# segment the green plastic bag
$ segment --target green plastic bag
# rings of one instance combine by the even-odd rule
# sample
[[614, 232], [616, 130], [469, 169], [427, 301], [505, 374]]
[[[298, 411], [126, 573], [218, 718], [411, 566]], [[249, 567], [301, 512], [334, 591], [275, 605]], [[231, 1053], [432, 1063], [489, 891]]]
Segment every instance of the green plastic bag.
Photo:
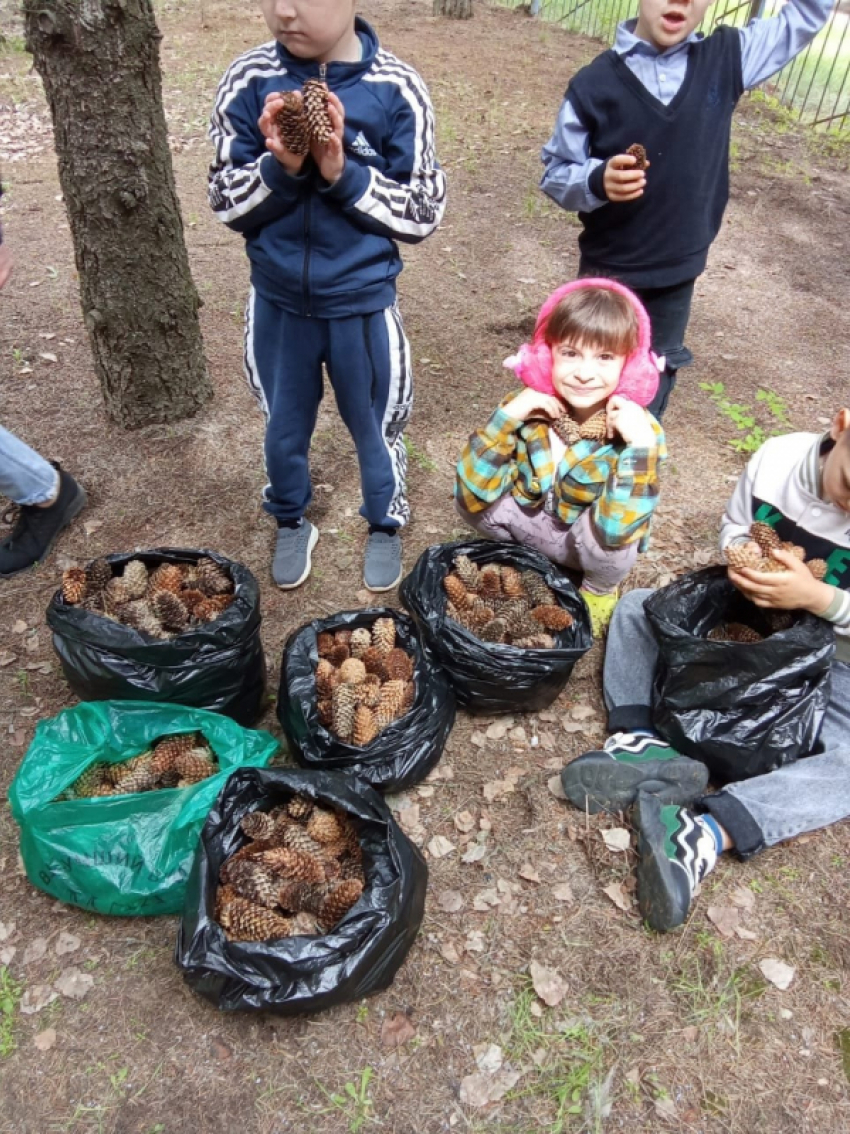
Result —
[[[278, 748], [278, 741], [267, 732], [245, 729], [226, 716], [202, 710], [165, 704], [125, 701], [84, 702], [40, 723], [9, 790], [12, 813], [21, 830], [20, 851], [31, 884], [62, 901], [108, 915], [143, 916], [179, 913], [200, 830], [215, 799], [234, 768], [268, 765]], [[156, 740], [171, 733], [201, 732], [218, 759], [221, 772], [192, 786], [107, 797], [53, 802], [94, 762], [119, 763], [145, 750]]]

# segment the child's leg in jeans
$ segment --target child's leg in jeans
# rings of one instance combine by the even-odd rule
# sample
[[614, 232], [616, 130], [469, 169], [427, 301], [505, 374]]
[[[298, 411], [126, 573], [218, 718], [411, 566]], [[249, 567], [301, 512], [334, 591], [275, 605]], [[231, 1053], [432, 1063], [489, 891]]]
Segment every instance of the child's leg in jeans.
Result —
[[566, 554], [562, 561], [572, 570], [580, 571], [583, 575], [582, 590], [597, 594], [605, 594], [615, 591], [618, 585], [628, 574], [637, 560], [638, 546], [636, 542], [620, 548], [608, 548], [601, 545], [593, 531], [589, 509], [586, 509], [579, 518], [566, 532]]
[[675, 384], [678, 369], [690, 364], [693, 359], [691, 352], [683, 345], [689, 319], [695, 281], [691, 280], [670, 287], [641, 289], [635, 289], [649, 316], [651, 325], [652, 349], [658, 357], [665, 359], [665, 366], [660, 375], [659, 388], [653, 401], [647, 408], [659, 421], [666, 409]]

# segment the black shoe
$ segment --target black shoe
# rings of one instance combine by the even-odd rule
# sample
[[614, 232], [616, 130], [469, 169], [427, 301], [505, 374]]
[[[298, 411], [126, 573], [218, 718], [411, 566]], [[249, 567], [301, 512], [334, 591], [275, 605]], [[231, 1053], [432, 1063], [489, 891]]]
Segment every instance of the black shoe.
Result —
[[11, 535], [0, 545], [0, 577], [10, 577], [29, 568], [45, 559], [60, 533], [85, 506], [87, 502], [86, 493], [80, 484], [57, 464], [60, 480], [59, 493], [54, 503], [47, 507], [25, 505], [20, 507], [20, 514]]

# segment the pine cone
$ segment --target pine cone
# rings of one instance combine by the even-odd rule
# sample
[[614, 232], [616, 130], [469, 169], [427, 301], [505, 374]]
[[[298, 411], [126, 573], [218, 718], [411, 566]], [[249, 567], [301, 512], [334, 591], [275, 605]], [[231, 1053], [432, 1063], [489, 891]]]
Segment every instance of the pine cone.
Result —
[[229, 884], [230, 874], [237, 863], [248, 860], [259, 861], [262, 854], [272, 849], [264, 840], [257, 840], [246, 844], [231, 855], [221, 865], [219, 877], [222, 884]]
[[647, 167], [647, 155], [645, 147], [642, 144], [636, 143], [629, 146], [625, 153], [636, 158], [636, 162], [632, 168], [635, 170], [645, 170]]
[[728, 637], [728, 640], [739, 643], [750, 644], [762, 641], [763, 639], [762, 635], [747, 625], [739, 623], [729, 623], [726, 628]]
[[480, 583], [480, 572], [478, 568], [468, 556], [462, 555], [457, 555], [454, 560], [454, 571], [460, 579], [468, 593], [477, 593]]
[[354, 717], [352, 738], [353, 744], [359, 747], [363, 747], [371, 743], [378, 734], [378, 728], [375, 716], [371, 709], [362, 704], [356, 706]]
[[286, 149], [295, 156], [301, 157], [306, 155], [309, 150], [309, 128], [304, 112], [303, 100], [300, 92], [296, 91], [280, 92], [283, 104], [275, 116], [275, 123], [280, 133], [281, 140]]
[[286, 882], [278, 888], [278, 902], [282, 909], [293, 914], [307, 912], [317, 916], [323, 902], [328, 895], [328, 891], [325, 886], [312, 885], [301, 882]]
[[331, 698], [326, 698], [317, 700], [317, 714], [319, 722], [324, 728], [332, 728], [333, 724], [333, 703]]
[[792, 628], [794, 621], [791, 611], [780, 610], [769, 610], [765, 612], [772, 632], [779, 632]]
[[519, 609], [504, 617], [508, 634], [511, 640], [518, 638], [524, 638], [536, 635], [540, 629], [540, 624], [531, 616], [530, 612], [524, 609]]
[[328, 89], [325, 83], [317, 79], [310, 79], [304, 84], [302, 92], [304, 113], [311, 138], [320, 144], [326, 144], [333, 134], [333, 126], [328, 111]]
[[327, 932], [334, 928], [356, 903], [363, 891], [363, 884], [354, 880], [348, 880], [337, 884], [322, 903], [318, 916], [319, 925]]
[[386, 674], [384, 662], [385, 654], [380, 651], [375, 645], [366, 650], [360, 659], [363, 663], [367, 673], [376, 675], [382, 680], [386, 680]]
[[131, 600], [129, 590], [123, 578], [117, 577], [113, 577], [107, 584], [102, 593], [105, 609], [110, 612], [114, 612]]
[[325, 854], [322, 845], [312, 838], [305, 827], [294, 821], [290, 820], [290, 825], [275, 833], [275, 841], [286, 848], [304, 853], [324, 862]]
[[196, 565], [197, 588], [210, 597], [234, 593], [234, 583], [225, 569], [214, 560], [208, 557], [200, 557]]
[[402, 714], [406, 713], [413, 705], [415, 698], [415, 684], [413, 680], [404, 681], [401, 710]]
[[339, 668], [350, 656], [350, 650], [348, 646], [343, 644], [334, 644], [331, 649], [328, 655], [328, 659], [334, 667]]
[[395, 624], [393, 619], [388, 617], [375, 619], [372, 629], [372, 645], [383, 655], [387, 655], [395, 647]]
[[471, 608], [467, 613], [468, 626], [475, 634], [495, 618], [495, 610], [480, 598], [476, 598]]
[[334, 642], [333, 633], [324, 631], [317, 634], [317, 651], [320, 658], [328, 658], [334, 646]]
[[487, 564], [480, 570], [480, 581], [478, 593], [482, 599], [496, 598], [502, 595], [502, 587], [500, 574], [498, 565], [492, 564]]
[[175, 765], [175, 761], [178, 756], [189, 751], [195, 747], [196, 739], [196, 733], [191, 733], [165, 737], [154, 744], [151, 768], [155, 775], [161, 775], [165, 772], [173, 770]]
[[350, 741], [352, 735], [357, 696], [355, 686], [342, 683], [333, 689], [332, 700], [333, 730], [342, 741]]
[[448, 574], [443, 578], [442, 583], [444, 589], [450, 601], [461, 611], [470, 604], [470, 595], [461, 579], [455, 574]]
[[533, 606], [546, 606], [555, 604], [555, 595], [545, 582], [541, 575], [531, 570], [525, 570], [522, 574], [524, 588]]
[[246, 859], [235, 864], [229, 873], [229, 884], [239, 896], [270, 909], [277, 905], [280, 880], [267, 868], [254, 861]]
[[164, 639], [170, 637], [169, 632], [164, 629], [146, 600], [139, 600], [121, 607], [122, 618], [127, 616], [131, 608], [135, 611], [133, 625], [138, 630], [156, 639]]
[[92, 796], [98, 788], [107, 784], [106, 776], [107, 766], [102, 763], [95, 763], [85, 770], [67, 790], [72, 798], [84, 798]]
[[802, 562], [806, 560], [806, 552], [804, 548], [789, 541], [783, 541], [780, 545], [780, 549], [789, 553]]
[[126, 565], [123, 571], [122, 578], [127, 588], [130, 600], [142, 599], [146, 594], [148, 583], [148, 573], [147, 568], [141, 560], [130, 560]]
[[352, 658], [361, 658], [366, 651], [371, 648], [372, 642], [371, 632], [368, 628], [363, 627], [353, 630], [349, 645]]
[[349, 656], [350, 654], [350, 644], [353, 631], [347, 628], [342, 628], [334, 631], [334, 641], [336, 645], [343, 645], [349, 648]]
[[503, 618], [494, 618], [481, 629], [479, 636], [483, 641], [493, 643], [504, 643], [508, 625]]
[[128, 794], [152, 790], [156, 785], [157, 777], [149, 766], [139, 767], [119, 779], [114, 786], [115, 794]]
[[115, 788], [108, 784], [102, 784], [94, 789], [91, 793], [91, 798], [110, 796], [116, 794]]
[[300, 851], [284, 847], [276, 847], [261, 852], [255, 859], [281, 879], [314, 883], [322, 883], [325, 878], [324, 868], [319, 858]]
[[287, 812], [289, 816], [300, 822], [306, 822], [315, 807], [313, 801], [305, 797], [296, 795], [291, 798], [287, 805]]
[[217, 619], [224, 610], [230, 605], [233, 600], [233, 596], [223, 594], [211, 596], [196, 605], [193, 612], [193, 617], [199, 622], [211, 622]]
[[341, 876], [342, 880], [355, 880], [364, 883], [365, 879], [363, 874], [362, 865], [360, 861], [352, 857], [348, 857], [343, 860], [341, 864]]
[[80, 604], [81, 608], [96, 614], [105, 615], [102, 591], [92, 593], [90, 590]]
[[357, 697], [358, 697], [357, 704], [373, 710], [377, 708], [380, 702], [381, 678], [374, 674], [367, 674], [366, 678], [363, 683], [356, 687]]
[[821, 559], [806, 560], [806, 565], [816, 580], [823, 580], [829, 569], [827, 562]]
[[330, 698], [333, 688], [340, 682], [339, 672], [333, 666], [327, 658], [320, 658], [317, 665], [316, 672], [316, 688], [318, 697], [323, 698]]
[[726, 562], [734, 571], [743, 568], [759, 568], [763, 558], [755, 549], [744, 544], [733, 545], [726, 548], [725, 553]]
[[78, 605], [85, 599], [87, 592], [87, 577], [85, 569], [72, 567], [65, 570], [62, 575], [61, 590], [65, 602], [74, 605]]
[[290, 936], [315, 936], [320, 934], [320, 930], [315, 916], [305, 911], [301, 911], [294, 916], [291, 923]]
[[556, 640], [549, 634], [545, 633], [537, 633], [526, 637], [514, 639], [512, 643], [515, 647], [522, 649], [551, 649], [556, 647]]
[[189, 616], [188, 611], [177, 595], [168, 591], [161, 591], [155, 595], [151, 602], [151, 608], [165, 629], [178, 633], [187, 627]]
[[768, 554], [760, 560], [757, 568], [760, 572], [767, 573], [777, 573], [787, 571], [787, 568], [781, 563]]
[[156, 594], [163, 590], [178, 594], [183, 583], [184, 577], [183, 572], [178, 564], [168, 563], [162, 563], [151, 572], [148, 581], [148, 598], [152, 599]]
[[306, 828], [307, 834], [317, 842], [323, 845], [333, 843], [341, 839], [344, 835], [345, 829], [342, 822], [335, 813], [322, 809], [316, 808], [307, 823]]
[[87, 588], [90, 593], [97, 593], [102, 591], [112, 577], [112, 567], [106, 559], [102, 558], [98, 558], [90, 563], [86, 569]]
[[559, 632], [568, 629], [573, 623], [573, 617], [563, 608], [556, 605], [536, 606], [531, 612], [531, 617], [547, 630]]
[[207, 601], [207, 597], [203, 592], [196, 588], [190, 587], [183, 587], [179, 592], [178, 597], [191, 615], [193, 615], [199, 605]]
[[404, 682], [400, 680], [389, 680], [382, 685], [379, 705], [376, 713], [379, 730], [383, 728], [388, 724], [400, 717], [404, 700]]
[[770, 550], [780, 546], [781, 540], [775, 531], [770, 525], [760, 522], [754, 522], [750, 528], [750, 537], [762, 550], [766, 556]]
[[221, 915], [221, 924], [227, 935], [229, 940], [238, 941], [255, 942], [283, 938], [291, 935], [292, 921], [245, 899], [237, 897], [223, 908]]
[[361, 684], [365, 679], [367, 672], [364, 663], [360, 659], [349, 657], [342, 664], [339, 669], [339, 679], [341, 683], [355, 685]]
[[219, 885], [216, 892], [213, 919], [220, 923], [222, 919], [223, 912], [228, 905], [238, 897], [237, 893], [232, 887]]
[[201, 754], [206, 750], [194, 749], [176, 757], [174, 761], [174, 769], [183, 780], [189, 783], [196, 783], [213, 775], [218, 771], [218, 767], [207, 756]]
[[408, 681], [412, 678], [414, 670], [413, 659], [402, 649], [396, 646], [387, 656], [385, 660], [385, 669], [388, 680], [397, 680]]
[[260, 811], [253, 811], [244, 815], [240, 821], [240, 828], [249, 839], [256, 840], [269, 840], [273, 835], [275, 828], [275, 821], [269, 813]]
[[525, 594], [524, 586], [520, 572], [514, 568], [508, 565], [501, 566], [501, 581], [503, 594], [510, 597], [519, 597]]

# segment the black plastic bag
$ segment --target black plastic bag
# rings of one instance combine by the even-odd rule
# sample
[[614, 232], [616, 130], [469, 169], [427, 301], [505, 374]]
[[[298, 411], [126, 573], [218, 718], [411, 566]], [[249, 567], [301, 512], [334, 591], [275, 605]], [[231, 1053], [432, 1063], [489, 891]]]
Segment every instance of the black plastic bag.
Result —
[[234, 583], [234, 600], [214, 621], [192, 628], [168, 640], [158, 640], [118, 622], [112, 621], [65, 601], [60, 590], [55, 593], [47, 609], [47, 622], [53, 632], [53, 644], [71, 689], [83, 701], [112, 700], [142, 700], [196, 707], [222, 713], [247, 726], [262, 714], [266, 681], [266, 668], [260, 635], [259, 587], [254, 576], [246, 567], [209, 550], [160, 548], [128, 554], [115, 554], [104, 557], [119, 574], [131, 559], [139, 559], [151, 568], [163, 562], [195, 562], [204, 555], [226, 568]]
[[[282, 727], [293, 748], [296, 761], [306, 768], [322, 768], [349, 771], [381, 791], [400, 791], [422, 780], [438, 762], [455, 719], [455, 697], [447, 677], [418, 638], [414, 624], [405, 613], [388, 608], [374, 608], [340, 613], [305, 625], [291, 635], [284, 649], [277, 712]], [[371, 626], [377, 618], [393, 618], [396, 630], [396, 643], [414, 659], [415, 700], [407, 713], [381, 731], [369, 745], [361, 747], [342, 741], [318, 721], [315, 673], [318, 660], [317, 637], [320, 632]]]
[[[772, 633], [767, 612], [751, 603], [729, 582], [726, 567], [715, 566], [685, 576], [653, 594], [643, 606], [661, 652], [652, 697], [654, 726], [678, 751], [705, 762], [714, 778], [727, 783], [764, 774], [814, 751], [830, 691], [830, 665], [834, 652], [834, 632], [829, 622], [805, 612], [794, 612], [792, 627]], [[769, 638], [750, 644], [707, 640], [708, 631], [723, 622], [741, 622]]]
[[[400, 599], [416, 620], [425, 643], [449, 676], [459, 703], [472, 712], [485, 714], [539, 710], [551, 704], [564, 688], [576, 662], [593, 645], [588, 611], [574, 584], [543, 554], [518, 545], [481, 539], [436, 545], [425, 550], [400, 585]], [[523, 649], [514, 646], [484, 642], [446, 615], [447, 598], [442, 579], [452, 570], [454, 558], [463, 553], [479, 566], [494, 562], [540, 573], [556, 595], [558, 603], [573, 616], [573, 625], [555, 636], [559, 646], [552, 649]]]
[[[338, 772], [245, 768], [234, 773], [224, 787], [203, 828], [186, 891], [186, 902], [178, 936], [175, 960], [189, 986], [223, 1010], [258, 1010], [287, 1015], [310, 1013], [357, 1000], [389, 986], [415, 940], [422, 920], [428, 869], [418, 849], [403, 834], [380, 795], [358, 779]], [[263, 942], [231, 942], [212, 918], [219, 872], [223, 861], [247, 841], [238, 824], [244, 815], [253, 810], [267, 811], [297, 793], [349, 814], [358, 826], [367, 886], [355, 905], [331, 932], [321, 936], [298, 936]]]

